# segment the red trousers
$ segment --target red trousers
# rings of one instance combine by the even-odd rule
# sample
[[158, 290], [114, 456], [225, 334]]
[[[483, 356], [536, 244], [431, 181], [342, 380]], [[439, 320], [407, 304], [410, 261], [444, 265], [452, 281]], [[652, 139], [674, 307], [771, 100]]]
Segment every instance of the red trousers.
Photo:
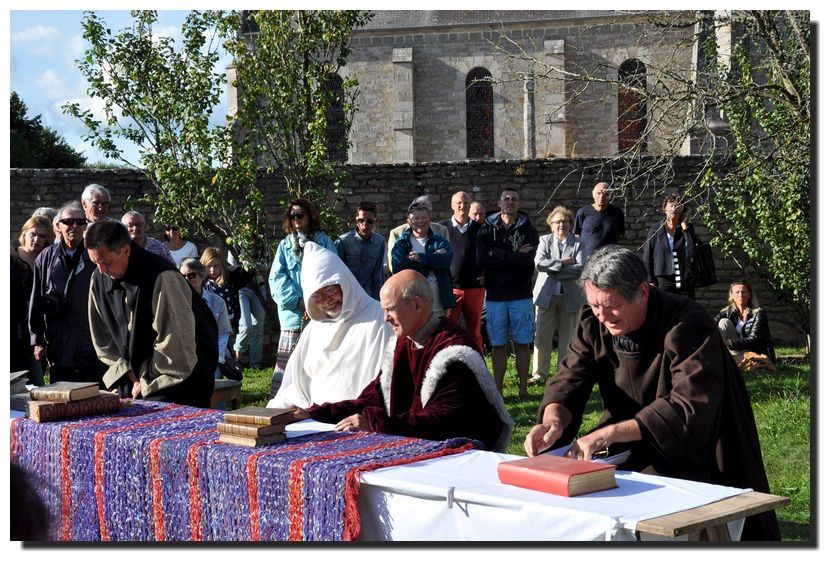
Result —
[[471, 333], [477, 345], [480, 352], [482, 352], [483, 346], [481, 331], [481, 319], [485, 296], [485, 288], [471, 288], [463, 289], [453, 288], [453, 292], [456, 299], [456, 306], [450, 310], [449, 319], [459, 324], [459, 318], [463, 313], [465, 328]]

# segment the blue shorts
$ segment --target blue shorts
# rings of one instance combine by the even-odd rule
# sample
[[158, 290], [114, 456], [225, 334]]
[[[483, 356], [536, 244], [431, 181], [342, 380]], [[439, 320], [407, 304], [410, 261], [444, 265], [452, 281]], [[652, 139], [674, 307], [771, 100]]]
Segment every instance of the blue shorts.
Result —
[[486, 317], [486, 328], [492, 346], [497, 347], [506, 345], [510, 337], [514, 343], [523, 344], [530, 344], [533, 340], [535, 329], [534, 306], [531, 298], [508, 301], [485, 301]]

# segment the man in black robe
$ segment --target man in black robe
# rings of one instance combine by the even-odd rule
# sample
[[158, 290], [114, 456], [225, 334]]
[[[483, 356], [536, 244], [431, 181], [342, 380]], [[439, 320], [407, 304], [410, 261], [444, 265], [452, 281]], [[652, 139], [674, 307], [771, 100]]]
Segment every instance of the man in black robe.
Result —
[[[557, 375], [549, 378], [535, 425], [524, 442], [528, 456], [572, 442], [581, 424], [583, 411], [595, 384], [599, 386], [604, 410], [597, 428], [575, 440], [567, 455], [585, 459], [610, 446], [631, 451], [631, 457], [619, 468], [766, 492], [770, 492], [751, 405], [743, 378], [707, 312], [696, 302], [649, 286], [643, 262], [630, 250], [613, 245], [599, 249], [592, 255], [581, 276], [589, 305], [581, 311], [580, 323]], [[780, 540], [780, 534], [774, 511], [747, 517], [741, 540]]]

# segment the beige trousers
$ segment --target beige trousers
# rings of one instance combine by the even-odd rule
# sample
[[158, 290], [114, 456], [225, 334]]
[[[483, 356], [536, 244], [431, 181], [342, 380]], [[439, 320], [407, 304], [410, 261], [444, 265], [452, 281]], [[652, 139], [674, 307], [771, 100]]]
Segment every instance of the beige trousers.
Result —
[[536, 329], [533, 358], [533, 374], [546, 378], [550, 373], [550, 366], [552, 351], [552, 342], [554, 334], [558, 331], [559, 342], [558, 347], [558, 360], [559, 364], [564, 359], [569, 343], [578, 324], [578, 312], [566, 313], [564, 306], [564, 296], [555, 294], [551, 299], [550, 306], [546, 308], [536, 307]]

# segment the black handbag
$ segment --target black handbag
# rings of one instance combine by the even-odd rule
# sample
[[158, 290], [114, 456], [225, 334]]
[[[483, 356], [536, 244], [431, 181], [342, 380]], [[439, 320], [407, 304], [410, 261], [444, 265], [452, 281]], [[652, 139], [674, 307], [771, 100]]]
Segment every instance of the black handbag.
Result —
[[707, 287], [717, 282], [716, 268], [711, 247], [709, 243], [697, 242], [694, 247], [694, 287]]

